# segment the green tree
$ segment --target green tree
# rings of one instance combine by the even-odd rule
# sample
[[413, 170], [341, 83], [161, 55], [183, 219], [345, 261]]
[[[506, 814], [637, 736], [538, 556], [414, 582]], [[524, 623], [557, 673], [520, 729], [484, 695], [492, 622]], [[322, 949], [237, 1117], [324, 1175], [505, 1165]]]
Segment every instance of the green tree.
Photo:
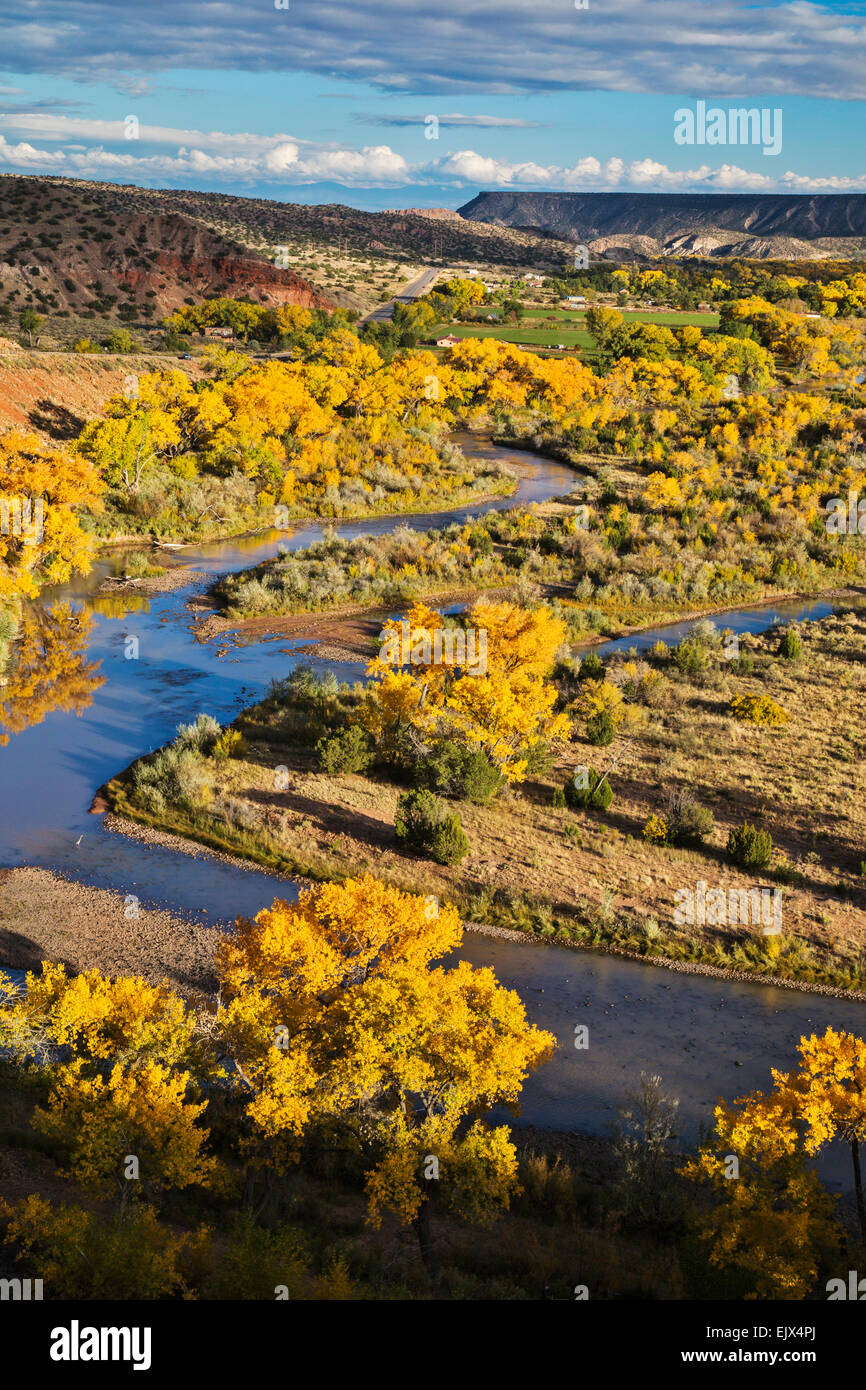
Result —
[[31, 308], [24, 308], [19, 315], [19, 325], [22, 331], [28, 335], [29, 346], [34, 346], [34, 336], [38, 345], [41, 330], [44, 322], [43, 317]]

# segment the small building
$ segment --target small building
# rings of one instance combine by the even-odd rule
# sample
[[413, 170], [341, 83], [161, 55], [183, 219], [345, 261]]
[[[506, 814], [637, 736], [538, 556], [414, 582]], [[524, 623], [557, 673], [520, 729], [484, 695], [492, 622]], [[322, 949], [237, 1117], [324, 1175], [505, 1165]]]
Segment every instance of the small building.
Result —
[[234, 330], [231, 326], [212, 325], [204, 326], [203, 335], [208, 338], [234, 338]]
[[447, 335], [436, 340], [436, 345], [440, 347], [452, 347], [458, 344], [461, 340], [460, 338], [454, 335]]
[[533, 273], [528, 273], [523, 277], [526, 285], [540, 286], [543, 284], [544, 278], [541, 274]]
[[577, 295], [569, 296], [563, 301], [565, 307], [574, 309], [581, 308], [585, 308], [587, 302], [585, 296]]

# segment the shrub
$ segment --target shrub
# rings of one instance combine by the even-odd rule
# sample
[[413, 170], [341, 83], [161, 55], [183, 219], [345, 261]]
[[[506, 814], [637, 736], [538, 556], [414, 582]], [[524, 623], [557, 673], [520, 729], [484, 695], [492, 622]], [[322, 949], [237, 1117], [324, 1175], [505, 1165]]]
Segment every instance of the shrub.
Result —
[[584, 680], [589, 678], [598, 679], [603, 679], [605, 669], [604, 664], [595, 653], [591, 652], [583, 657], [578, 675], [578, 680]]
[[316, 743], [315, 750], [321, 769], [329, 773], [359, 773], [365, 771], [374, 760], [375, 756], [369, 734], [360, 725], [351, 725], [337, 732], [323, 737]]
[[783, 634], [779, 648], [779, 655], [786, 659], [793, 660], [800, 658], [803, 652], [803, 644], [800, 636], [795, 629], [790, 628]]
[[681, 674], [692, 677], [699, 675], [706, 669], [709, 659], [709, 650], [705, 644], [693, 638], [685, 638], [672, 650], [671, 657], [673, 663]]
[[788, 713], [767, 695], [744, 694], [734, 697], [730, 706], [732, 714], [741, 721], [763, 726], [776, 727], [784, 725], [789, 719]]
[[468, 851], [469, 845], [457, 813], [449, 814], [435, 795], [427, 789], [408, 791], [399, 797], [395, 819], [395, 834], [397, 839], [408, 847], [431, 855], [438, 863], [451, 864], [459, 862]]
[[418, 784], [442, 795], [466, 799], [476, 804], [487, 804], [504, 785], [504, 779], [481, 749], [470, 750], [455, 744], [443, 744], [419, 763], [415, 773]]
[[584, 779], [578, 775], [566, 782], [564, 789], [565, 802], [573, 808], [592, 808], [604, 811], [608, 810], [614, 799], [614, 794], [606, 777], [597, 773], [592, 769], [587, 769], [586, 786], [580, 785]]
[[46, 1277], [53, 1294], [60, 1299], [102, 1299], [151, 1300], [183, 1296], [184, 1284], [182, 1269], [187, 1247], [197, 1244], [197, 1236], [179, 1235], [159, 1221], [153, 1207], [133, 1207], [122, 1223], [73, 1205], [52, 1205], [39, 1195], [33, 1194], [11, 1206], [5, 1206], [2, 1214], [8, 1233], [5, 1239]]
[[179, 750], [186, 749], [207, 755], [211, 754], [222, 731], [219, 722], [210, 715], [200, 714], [192, 724], [179, 725], [173, 746]]
[[555, 788], [552, 797], [552, 805], [556, 808], [563, 808], [567, 805], [565, 794], [563, 788]]
[[701, 805], [689, 791], [681, 790], [670, 795], [664, 809], [663, 818], [667, 826], [667, 842], [672, 845], [692, 845], [701, 843], [712, 830], [714, 822], [712, 812], [707, 808]]
[[247, 742], [239, 730], [231, 728], [227, 728], [222, 730], [213, 747], [213, 756], [219, 759], [240, 758], [244, 756], [248, 750]]
[[664, 818], [654, 813], [652, 813], [643, 828], [643, 838], [650, 843], [664, 844], [668, 843], [668, 827]]
[[733, 828], [729, 835], [727, 849], [734, 862], [743, 867], [762, 868], [769, 866], [772, 858], [772, 838], [767, 830], [759, 830], [746, 821], [741, 827]]
[[438, 863], [444, 865], [457, 865], [469, 851], [469, 843], [462, 826], [459, 816], [456, 812], [447, 816], [435, 826], [432, 832], [429, 849], [431, 857]]
[[589, 742], [595, 746], [608, 746], [613, 742], [616, 735], [616, 726], [613, 716], [609, 710], [603, 710], [587, 719], [586, 735]]
[[202, 753], [193, 747], [177, 742], [157, 751], [150, 759], [137, 763], [133, 772], [134, 797], [137, 801], [156, 812], [160, 804], [159, 797], [170, 804], [178, 806], [186, 805], [194, 809], [208, 805], [213, 798], [214, 786], [209, 764]]

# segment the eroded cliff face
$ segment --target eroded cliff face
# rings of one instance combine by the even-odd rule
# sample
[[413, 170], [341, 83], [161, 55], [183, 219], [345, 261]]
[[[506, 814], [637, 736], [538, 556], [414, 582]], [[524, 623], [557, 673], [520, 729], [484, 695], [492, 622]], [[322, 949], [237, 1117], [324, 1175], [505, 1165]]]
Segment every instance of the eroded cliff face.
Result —
[[123, 393], [131, 374], [180, 367], [195, 380], [201, 375], [201, 365], [197, 360], [187, 361], [161, 354], [138, 354], [132, 357], [113, 354], [96, 355], [29, 351], [10, 340], [0, 337], [0, 429], [15, 428], [34, 431], [45, 439], [63, 445], [74, 439], [88, 420], [102, 415], [108, 398]]
[[[626, 192], [590, 193], [514, 193], [485, 191], [458, 210], [465, 219], [520, 228], [584, 243], [607, 242], [611, 251], [615, 242], [640, 254], [690, 254], [812, 257], [834, 253], [853, 254], [866, 247], [866, 194], [798, 195], [650, 194]], [[637, 238], [651, 239], [655, 252], [636, 243]]]
[[116, 247], [109, 248], [108, 259], [118, 284], [136, 292], [153, 290], [160, 310], [169, 311], [181, 306], [190, 295], [197, 298], [218, 293], [275, 305], [291, 304], [309, 308], [331, 308], [333, 304], [311, 284], [292, 270], [279, 268], [275, 263], [223, 238], [192, 220], [176, 214], [135, 219], [136, 225], [130, 228], [136, 244], [144, 250], [133, 258]]
[[182, 306], [188, 296], [203, 297], [218, 292], [229, 297], [242, 298], [276, 306], [288, 304], [309, 308], [332, 308], [332, 302], [301, 277], [290, 270], [281, 270], [267, 262], [244, 255], [188, 256], [166, 251], [158, 252], [152, 269], [129, 266], [118, 276], [118, 284], [137, 292], [150, 289], [156, 291], [156, 302], [161, 310], [170, 311]]
[[152, 323], [188, 302], [221, 293], [275, 306], [288, 304], [311, 308], [332, 308], [332, 301], [290, 268], [282, 269], [273, 261], [179, 213], [137, 213], [127, 216], [114, 209], [114, 216], [87, 226], [86, 217], [60, 217], [50, 235], [25, 248], [21, 225], [0, 228], [0, 286], [48, 297], [48, 308], [80, 312], [108, 293], [120, 302], [150, 305]]

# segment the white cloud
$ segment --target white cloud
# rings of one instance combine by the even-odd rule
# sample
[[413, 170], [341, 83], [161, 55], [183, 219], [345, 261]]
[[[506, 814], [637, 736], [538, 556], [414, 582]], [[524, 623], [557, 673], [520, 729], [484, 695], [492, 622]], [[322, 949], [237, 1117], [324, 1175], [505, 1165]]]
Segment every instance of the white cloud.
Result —
[[[815, 177], [791, 171], [774, 175], [747, 170], [734, 164], [677, 169], [650, 157], [627, 161], [615, 155], [603, 160], [586, 153], [569, 166], [507, 161], [467, 149], [412, 164], [386, 144], [354, 148], [344, 145], [315, 143], [285, 134], [207, 132], [141, 125], [139, 140], [123, 139], [124, 122], [106, 122], [39, 112], [0, 116], [0, 167], [58, 172], [73, 176], [157, 180], [180, 186], [195, 186], [196, 179], [231, 185], [304, 185], [327, 181], [351, 188], [424, 186], [579, 191], [630, 189], [645, 191], [748, 191], [813, 193], [866, 191], [866, 175]], [[57, 147], [50, 149], [34, 141], [9, 142], [3, 130], [42, 132], [41, 138]]]
[[0, 164], [27, 170], [55, 170], [64, 163], [64, 155], [60, 152], [54, 152], [36, 148], [27, 142], [11, 144], [0, 133]]

